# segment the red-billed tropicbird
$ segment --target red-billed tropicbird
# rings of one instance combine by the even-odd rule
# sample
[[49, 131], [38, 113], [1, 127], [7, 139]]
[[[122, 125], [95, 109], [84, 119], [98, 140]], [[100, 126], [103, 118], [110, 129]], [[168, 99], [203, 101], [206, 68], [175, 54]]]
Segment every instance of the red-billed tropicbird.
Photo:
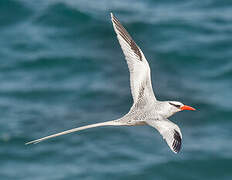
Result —
[[158, 101], [155, 96], [153, 92], [151, 81], [150, 72], [150, 68], [148, 63], [142, 51], [119, 21], [111, 12], [111, 19], [115, 31], [129, 68], [130, 74], [130, 81], [131, 91], [133, 98], [134, 102], [129, 112], [120, 119], [99, 123], [84, 126], [65, 131], [55, 134], [48, 136], [26, 143], [26, 144], [37, 143], [58, 136], [82, 130], [95, 127], [104, 126], [126, 126], [147, 125], [151, 126], [157, 129], [166, 141], [171, 150], [176, 153], [180, 152], [182, 141], [182, 135], [180, 130], [178, 126], [169, 120], [166, 118], [168, 118], [177, 112], [184, 110], [195, 110], [195, 109], [180, 102], [174, 101]]

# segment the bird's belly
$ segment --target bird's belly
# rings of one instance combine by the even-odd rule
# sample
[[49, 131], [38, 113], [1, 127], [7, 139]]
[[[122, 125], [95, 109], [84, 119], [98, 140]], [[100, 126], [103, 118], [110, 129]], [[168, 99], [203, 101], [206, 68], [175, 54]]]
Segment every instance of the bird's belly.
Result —
[[128, 122], [128, 126], [137, 126], [146, 125], [146, 122], [141, 120], [135, 120], [137, 121], [133, 121], [129, 122], [131, 121]]

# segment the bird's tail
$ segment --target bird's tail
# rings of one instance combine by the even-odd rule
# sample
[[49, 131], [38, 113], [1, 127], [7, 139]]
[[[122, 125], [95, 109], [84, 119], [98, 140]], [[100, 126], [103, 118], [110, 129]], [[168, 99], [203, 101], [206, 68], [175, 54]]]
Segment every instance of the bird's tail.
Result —
[[109, 121], [100, 123], [92, 124], [76, 128], [65, 131], [55, 134], [51, 135], [35, 140], [31, 141], [26, 143], [26, 145], [31, 144], [36, 144], [42, 141], [52, 138], [63, 135], [79, 131], [86, 129], [97, 127], [104, 126], [119, 126], [126, 125], [117, 120], [112, 120], [114, 121]]

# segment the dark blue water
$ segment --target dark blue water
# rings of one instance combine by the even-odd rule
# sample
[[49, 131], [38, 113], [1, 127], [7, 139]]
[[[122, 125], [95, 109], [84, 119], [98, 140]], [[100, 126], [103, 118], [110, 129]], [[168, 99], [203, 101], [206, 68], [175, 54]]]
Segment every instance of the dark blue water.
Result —
[[[116, 179], [158, 179], [162, 180], [167, 179], [178, 180], [182, 179], [195, 180], [203, 179], [228, 180], [232, 179], [232, 93], [232, 3], [228, 1], [207, 0], [203, 1], [160, 1], [143, 1], [121, 0], [114, 1], [102, 0], [97, 1], [59, 0], [48, 1], [44, 0], [1, 0], [0, 5], [0, 148], [0, 179], [7, 180], [33, 180]], [[197, 112], [181, 112], [170, 118], [180, 126], [183, 136], [183, 148], [179, 154], [172, 153], [159, 134], [153, 129], [149, 127], [107, 127], [91, 129], [74, 134], [64, 136], [35, 145], [25, 146], [25, 142], [53, 133], [84, 125], [118, 118], [128, 112], [132, 103], [132, 98], [130, 93], [128, 68], [112, 27], [110, 20], [110, 12], [114, 13], [129, 31], [148, 59], [152, 72], [153, 88], [159, 100], [177, 100], [196, 108]]]

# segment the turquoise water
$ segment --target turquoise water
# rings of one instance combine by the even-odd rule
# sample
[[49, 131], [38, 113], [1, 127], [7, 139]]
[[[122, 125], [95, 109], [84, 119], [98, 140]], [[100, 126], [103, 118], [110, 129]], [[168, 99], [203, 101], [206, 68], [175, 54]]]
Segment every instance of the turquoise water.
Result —
[[[232, 145], [231, 141], [232, 133], [232, 59], [232, 3], [227, 1], [208, 0], [204, 1], [160, 1], [143, 1], [121, 0], [114, 1], [102, 0], [97, 1], [59, 0], [48, 1], [44, 0], [2, 0], [0, 4], [0, 135], [0, 179], [7, 180], [33, 180], [116, 179], [151, 179], [162, 180], [167, 179], [178, 180], [182, 179], [195, 180], [203, 179], [228, 180], [232, 179]], [[25, 142], [53, 133], [79, 126], [118, 118], [127, 113], [132, 103], [132, 99], [129, 86], [129, 75], [127, 66], [110, 21], [110, 12], [114, 13], [129, 31], [148, 59], [152, 72], [153, 88], [159, 100], [177, 100], [196, 108], [197, 112], [184, 112], [178, 113], [171, 119], [180, 126], [183, 136], [183, 148], [179, 154], [172, 153], [159, 134], [153, 129], [149, 127], [106, 127], [91, 129], [74, 134], [63, 136], [36, 145], [24, 146]]]

